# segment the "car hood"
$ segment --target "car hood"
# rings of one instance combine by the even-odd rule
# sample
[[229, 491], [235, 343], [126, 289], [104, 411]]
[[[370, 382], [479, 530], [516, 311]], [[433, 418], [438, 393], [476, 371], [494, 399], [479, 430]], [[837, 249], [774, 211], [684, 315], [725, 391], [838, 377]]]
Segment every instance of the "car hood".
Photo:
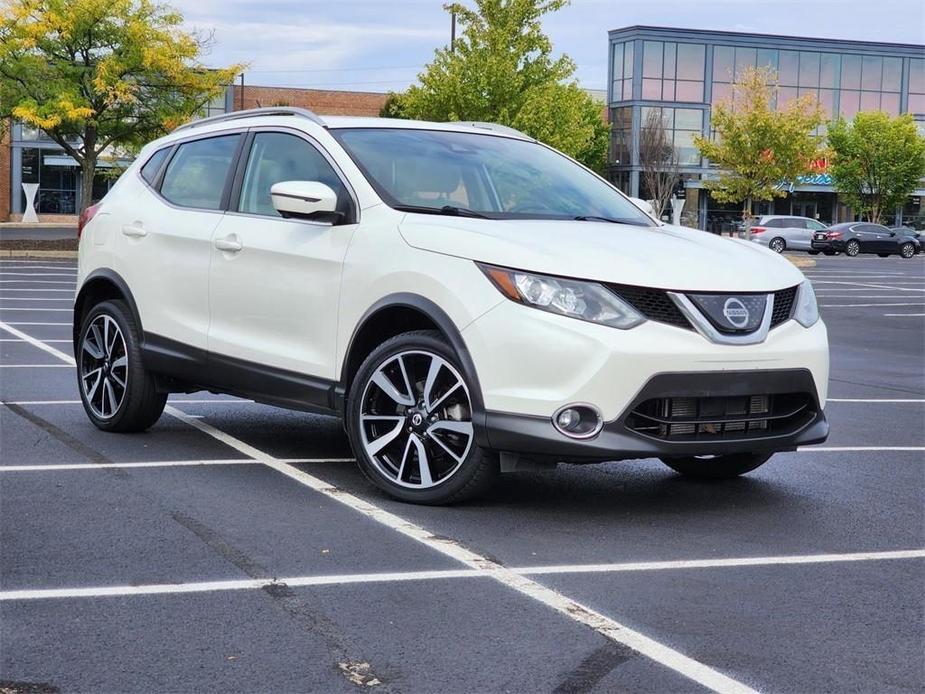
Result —
[[415, 248], [491, 264], [541, 273], [606, 282], [691, 291], [772, 291], [796, 285], [804, 279], [802, 273], [786, 259], [756, 244], [679, 226], [643, 227], [609, 223], [548, 220], [491, 220], [407, 214], [400, 225], [400, 232], [407, 243]]

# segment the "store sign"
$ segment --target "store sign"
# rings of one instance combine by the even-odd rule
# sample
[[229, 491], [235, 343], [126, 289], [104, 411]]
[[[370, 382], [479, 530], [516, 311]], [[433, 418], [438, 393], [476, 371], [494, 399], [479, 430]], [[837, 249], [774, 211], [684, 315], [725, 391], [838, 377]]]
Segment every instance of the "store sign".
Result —
[[786, 190], [792, 193], [796, 186], [808, 185], [825, 186], [829, 186], [833, 185], [833, 178], [828, 172], [828, 162], [827, 158], [821, 158], [810, 162], [810, 173], [796, 177], [796, 182], [792, 181], [789, 182], [783, 181], [778, 185], [778, 190]]

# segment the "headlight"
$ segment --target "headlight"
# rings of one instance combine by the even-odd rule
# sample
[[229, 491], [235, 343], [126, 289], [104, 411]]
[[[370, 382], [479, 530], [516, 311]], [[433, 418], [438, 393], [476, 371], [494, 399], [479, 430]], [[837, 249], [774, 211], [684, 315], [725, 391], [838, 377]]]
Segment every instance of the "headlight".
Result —
[[810, 280], [806, 280], [798, 287], [797, 302], [793, 317], [802, 325], [808, 328], [815, 324], [819, 319], [819, 315], [816, 297]]
[[630, 329], [645, 321], [644, 316], [600, 284], [541, 275], [479, 264], [480, 268], [506, 297], [516, 302], [542, 310], [557, 314], [621, 329]]

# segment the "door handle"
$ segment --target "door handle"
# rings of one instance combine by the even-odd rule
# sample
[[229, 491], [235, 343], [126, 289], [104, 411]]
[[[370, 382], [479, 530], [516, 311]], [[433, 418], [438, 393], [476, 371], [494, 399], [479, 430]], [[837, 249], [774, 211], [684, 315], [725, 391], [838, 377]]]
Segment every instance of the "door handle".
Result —
[[124, 225], [121, 229], [122, 234], [129, 237], [139, 238], [143, 237], [147, 235], [147, 231], [143, 227], [139, 225]]
[[213, 242], [216, 249], [228, 252], [238, 252], [242, 250], [243, 246], [240, 242], [237, 241], [231, 236], [221, 239], [217, 239]]

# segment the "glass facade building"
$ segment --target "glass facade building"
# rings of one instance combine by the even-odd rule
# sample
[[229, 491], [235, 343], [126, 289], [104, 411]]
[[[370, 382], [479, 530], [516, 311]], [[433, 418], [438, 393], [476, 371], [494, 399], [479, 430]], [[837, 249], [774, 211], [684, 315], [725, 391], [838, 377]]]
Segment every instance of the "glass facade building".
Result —
[[[607, 176], [627, 194], [645, 198], [638, 152], [641, 125], [655, 112], [660, 115], [678, 156], [686, 197], [682, 223], [716, 232], [730, 231], [741, 215], [741, 205], [720, 205], [704, 188], [704, 181], [716, 175], [716, 169], [702, 159], [692, 141], [696, 135], [710, 135], [711, 106], [730, 97], [732, 84], [747, 67], [770, 66], [777, 71], [780, 88], [776, 97], [780, 104], [806, 94], [814, 95], [829, 121], [839, 115], [849, 119], [860, 111], [881, 110], [891, 114], [912, 113], [925, 135], [925, 46], [762, 35], [741, 33], [634, 26], [609, 32], [608, 100], [612, 132]], [[830, 224], [854, 219], [853, 211], [838, 200], [823, 160], [813, 175], [794, 182], [782, 182], [787, 196], [757, 205], [757, 213], [809, 216]], [[891, 221], [925, 228], [925, 209], [920, 205], [925, 188], [925, 180]]]

